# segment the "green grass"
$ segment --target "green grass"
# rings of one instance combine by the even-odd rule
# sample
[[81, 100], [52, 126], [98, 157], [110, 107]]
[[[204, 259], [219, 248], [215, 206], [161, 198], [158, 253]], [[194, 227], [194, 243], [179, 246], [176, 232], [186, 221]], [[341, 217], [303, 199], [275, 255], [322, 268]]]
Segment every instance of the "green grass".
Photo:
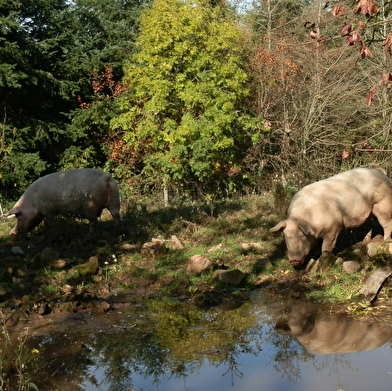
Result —
[[344, 303], [348, 303], [355, 300], [356, 295], [363, 284], [363, 277], [360, 273], [344, 274], [341, 273], [341, 267], [331, 269], [327, 274], [315, 276], [315, 285], [317, 285], [317, 289], [313, 290], [306, 295], [307, 299], [318, 302], [331, 304]]
[[[27, 235], [15, 237], [8, 236], [9, 230], [16, 224], [14, 219], [8, 220], [0, 225], [0, 232], [5, 234], [0, 239], [5, 248], [17, 245], [26, 251], [26, 256], [16, 261], [35, 266], [29, 268], [31, 275], [25, 279], [37, 282], [36, 287], [42, 286], [43, 293], [54, 293], [61, 288], [61, 284], [69, 284], [75, 289], [88, 283], [94, 291], [94, 276], [82, 276], [74, 270], [79, 265], [85, 264], [92, 255], [99, 257], [99, 270], [107, 289], [118, 292], [124, 287], [137, 287], [139, 278], [141, 286], [148, 286], [145, 280], [150, 280], [158, 288], [161, 280], [165, 291], [170, 293], [172, 288], [177, 289], [175, 280], [181, 280], [185, 290], [198, 290], [201, 285], [205, 291], [209, 287], [215, 291], [228, 288], [215, 281], [211, 281], [213, 271], [206, 272], [199, 276], [186, 276], [186, 270], [188, 259], [197, 254], [205, 255], [214, 263], [214, 269], [238, 269], [246, 275], [240, 287], [247, 289], [254, 289], [258, 274], [265, 273], [276, 274], [275, 282], [285, 275], [280, 272], [294, 272], [293, 268], [285, 262], [285, 249], [283, 236], [270, 235], [269, 230], [280, 217], [277, 212], [281, 205], [276, 203], [277, 198], [286, 198], [281, 190], [260, 196], [252, 196], [230, 200], [202, 202], [174, 203], [168, 207], [152, 198], [139, 200], [130, 204], [128, 210], [123, 211], [124, 234], [119, 236], [113, 231], [113, 223], [105, 214], [98, 225], [97, 239], [89, 242], [85, 237], [88, 231], [87, 222], [70, 219], [62, 219], [56, 228], [56, 234], [49, 237], [44, 236], [44, 227], [39, 227]], [[309, 284], [311, 289], [307, 296], [311, 300], [325, 302], [339, 302], [347, 300], [362, 282], [362, 276], [341, 275], [341, 267], [328, 274], [314, 277]], [[137, 250], [127, 251], [121, 247], [124, 243], [140, 246], [156, 237], [162, 238], [168, 244], [172, 235], [176, 235], [184, 246], [183, 250], [171, 250], [167, 244], [167, 254], [152, 261], [145, 260]], [[61, 257], [72, 259], [72, 263], [63, 269], [53, 269], [40, 259], [40, 254], [45, 247], [51, 247], [60, 253]], [[270, 259], [274, 268], [270, 270], [262, 270], [259, 261], [266, 258]], [[260, 247], [245, 251], [242, 247], [242, 243], [257, 243]], [[33, 292], [27, 292], [33, 297], [37, 292], [41, 293], [38, 288]], [[209, 252], [216, 245], [223, 246]], [[4, 279], [11, 280], [4, 271]], [[15, 290], [21, 291], [20, 287], [15, 286]], [[378, 261], [386, 262], [385, 258]]]
[[48, 284], [50, 285], [45, 286], [44, 291], [48, 293], [54, 293], [54, 294], [59, 292], [59, 287], [57, 285], [53, 284]]

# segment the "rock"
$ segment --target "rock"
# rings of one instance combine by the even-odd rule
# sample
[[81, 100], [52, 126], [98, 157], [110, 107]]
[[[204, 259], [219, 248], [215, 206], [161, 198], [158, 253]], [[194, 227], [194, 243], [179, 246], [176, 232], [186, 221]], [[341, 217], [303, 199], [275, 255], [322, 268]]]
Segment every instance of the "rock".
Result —
[[262, 274], [258, 275], [256, 280], [254, 284], [256, 286], [262, 285], [266, 285], [274, 281], [274, 277], [270, 274], [264, 273], [266, 274]]
[[320, 264], [319, 260], [316, 260], [312, 258], [308, 263], [305, 268], [306, 272], [310, 273], [311, 274], [315, 274], [319, 270]]
[[64, 293], [69, 293], [73, 291], [73, 287], [70, 285], [66, 284], [62, 286], [61, 285], [60, 290]]
[[370, 230], [362, 241], [362, 244], [366, 245], [371, 241], [372, 231], [373, 230]]
[[157, 259], [166, 255], [167, 251], [163, 242], [163, 241], [154, 239], [152, 242], [145, 243], [142, 247], [140, 252], [143, 258], [145, 258], [151, 261], [153, 261]]
[[104, 312], [106, 312], [112, 309], [113, 308], [108, 302], [104, 301], [102, 301], [101, 303], [100, 301], [99, 308]]
[[386, 279], [392, 274], [392, 270], [388, 267], [382, 267], [384, 268], [377, 269], [374, 273], [370, 275], [366, 281], [364, 286], [359, 290], [358, 295], [364, 296], [367, 301], [371, 302], [375, 300], [380, 289]]
[[11, 252], [16, 255], [23, 255], [21, 256], [25, 255], [25, 253], [21, 247], [17, 246], [13, 246], [11, 249]]
[[337, 258], [331, 253], [327, 252], [323, 252], [319, 259], [315, 260], [311, 259], [306, 266], [305, 270], [309, 273], [312, 274], [319, 272], [325, 273], [326, 272], [340, 261], [341, 258]]
[[10, 292], [11, 292], [11, 290], [8, 286], [7, 284], [0, 284], [0, 296], [3, 296]]
[[27, 281], [22, 278], [12, 277], [12, 283], [20, 287], [20, 288], [24, 288], [28, 285]]
[[339, 264], [343, 264], [345, 262], [343, 258], [342, 257], [338, 257], [335, 262], [335, 266], [337, 266]]
[[170, 247], [171, 249], [176, 251], [183, 250], [184, 248], [184, 247], [180, 240], [174, 235], [171, 236]]
[[[97, 275], [93, 277], [93, 281], [94, 283], [98, 283], [102, 281], [103, 279], [102, 273], [98, 273]], [[101, 270], [103, 269], [98, 269]]]
[[189, 259], [188, 264], [186, 271], [187, 276], [188, 275], [196, 275], [200, 274], [205, 271], [211, 270], [213, 266], [212, 262], [209, 258], [205, 256], [200, 254], [196, 254]]
[[21, 269], [18, 268], [16, 271], [16, 275], [19, 277], [27, 277], [28, 273], [25, 270]]
[[375, 256], [378, 253], [382, 250], [384, 250], [383, 247], [383, 243], [379, 243], [371, 242], [366, 245], [367, 250], [367, 254], [371, 257]]
[[246, 243], [242, 243], [241, 248], [246, 252], [254, 250], [258, 251], [262, 251], [263, 249], [261, 245], [259, 243], [255, 242], [250, 242], [252, 243], [244, 242]]
[[48, 263], [53, 261], [59, 258], [59, 252], [52, 248], [48, 247], [47, 247], [43, 249], [40, 255], [40, 260], [43, 262]]
[[121, 250], [129, 252], [134, 252], [138, 250], [140, 246], [133, 244], [126, 243], [120, 246], [120, 248]]
[[73, 260], [69, 259], [58, 259], [49, 263], [49, 266], [53, 268], [56, 268], [61, 269], [65, 267], [69, 264], [73, 263]]
[[389, 242], [385, 242], [381, 236], [381, 240], [378, 236], [376, 238], [372, 239], [372, 241], [366, 245], [367, 253], [370, 257], [374, 256], [379, 253], [392, 253], [392, 242], [388, 241]]
[[39, 308], [38, 310], [38, 314], [41, 315], [45, 315], [50, 313], [51, 311], [50, 307], [45, 303], [42, 303]]
[[216, 251], [221, 250], [223, 249], [223, 245], [221, 244], [217, 244], [219, 245], [216, 245], [207, 250], [207, 253], [211, 253]]
[[366, 275], [371, 268], [370, 265], [365, 265], [361, 270], [361, 272], [360, 270], [361, 275]]
[[354, 261], [346, 261], [342, 263], [343, 270], [342, 268], [343, 273], [351, 274], [360, 270], [361, 269], [361, 265], [358, 262]]
[[78, 267], [78, 271], [81, 276], [89, 275], [93, 275], [97, 273], [99, 265], [98, 261], [98, 257], [94, 256], [93, 256], [91, 257], [90, 257], [89, 261], [84, 264], [83, 264]]
[[233, 270], [219, 270], [215, 271], [212, 277], [213, 279], [217, 279], [222, 282], [228, 284], [235, 285], [239, 285], [244, 277], [245, 277], [245, 274], [240, 271], [241, 270], [235, 269]]

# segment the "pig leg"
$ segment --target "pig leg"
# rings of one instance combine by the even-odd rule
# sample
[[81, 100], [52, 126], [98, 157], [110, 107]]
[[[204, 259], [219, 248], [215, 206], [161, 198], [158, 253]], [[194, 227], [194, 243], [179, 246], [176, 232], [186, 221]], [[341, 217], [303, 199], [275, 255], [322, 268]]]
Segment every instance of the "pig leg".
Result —
[[332, 232], [324, 236], [323, 237], [322, 249], [322, 253], [326, 252], [328, 253], [332, 253], [333, 249], [335, 248], [337, 239], [339, 234], [339, 231], [335, 231], [337, 232]]
[[116, 225], [117, 229], [120, 229], [121, 228], [120, 215], [118, 211], [111, 211], [110, 209], [110, 212]]
[[389, 240], [391, 237], [392, 228], [392, 224], [391, 213], [392, 215], [391, 206], [392, 200], [385, 200], [385, 202], [376, 204], [373, 207], [372, 213], [375, 215], [378, 220], [379, 224], [382, 226], [384, 233], [384, 240]]
[[95, 216], [95, 218], [88, 218], [89, 222], [89, 235], [93, 235], [96, 230], [96, 228], [98, 224], [98, 220]]
[[107, 208], [111, 214], [114, 221], [118, 230], [121, 228], [120, 215], [120, 202], [118, 193], [118, 189], [117, 185], [113, 179], [111, 178], [108, 182], [108, 197]]

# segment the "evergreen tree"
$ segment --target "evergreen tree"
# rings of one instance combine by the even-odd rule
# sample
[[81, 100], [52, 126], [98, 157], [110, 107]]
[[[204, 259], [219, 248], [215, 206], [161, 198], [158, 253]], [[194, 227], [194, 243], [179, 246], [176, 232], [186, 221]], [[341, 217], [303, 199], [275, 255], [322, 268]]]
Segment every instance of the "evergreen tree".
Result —
[[[0, 113], [2, 117], [0, 155], [0, 182], [7, 187], [24, 187], [38, 176], [47, 171], [86, 165], [102, 165], [105, 159], [94, 139], [94, 122], [102, 122], [99, 118], [83, 123], [84, 118], [78, 110], [73, 113], [74, 125], [70, 124], [69, 113], [79, 107], [80, 100], [90, 102], [94, 99], [91, 83], [95, 74], [107, 65], [112, 67], [114, 77], [121, 79], [123, 58], [132, 52], [138, 16], [137, 10], [142, 4], [138, 1], [77, 0], [72, 2], [65, 0], [13, 0], [0, 3], [0, 16], [2, 23], [0, 30]], [[90, 150], [95, 159], [80, 159], [81, 151], [87, 156]], [[106, 123], [106, 133], [108, 128], [108, 119]]]
[[44, 65], [41, 54], [42, 41], [35, 35], [31, 28], [33, 22], [29, 10], [29, 4], [18, 1], [2, 2], [1, 12], [2, 22], [0, 45], [0, 70], [2, 78], [0, 85], [0, 114], [2, 118], [1, 132], [0, 163], [1, 179], [2, 183], [8, 186], [14, 186], [18, 183], [22, 186], [26, 185], [32, 177], [36, 176], [45, 169], [46, 165], [39, 152], [58, 131], [57, 127], [52, 122], [48, 122], [48, 109], [53, 105], [54, 85], [53, 76]]
[[63, 61], [63, 68], [66, 79], [80, 80], [79, 88], [71, 95], [79, 107], [71, 112], [69, 117], [72, 121], [67, 127], [66, 139], [67, 147], [62, 154], [59, 164], [62, 168], [102, 165], [109, 151], [107, 144], [110, 137], [109, 126], [110, 121], [115, 113], [113, 99], [118, 92], [117, 87], [123, 76], [123, 61], [135, 51], [134, 45], [138, 31], [140, 11], [147, 1], [133, 0], [114, 0], [109, 2], [105, 0], [76, 0], [71, 10], [73, 14], [73, 28], [68, 30], [69, 38], [73, 43]]

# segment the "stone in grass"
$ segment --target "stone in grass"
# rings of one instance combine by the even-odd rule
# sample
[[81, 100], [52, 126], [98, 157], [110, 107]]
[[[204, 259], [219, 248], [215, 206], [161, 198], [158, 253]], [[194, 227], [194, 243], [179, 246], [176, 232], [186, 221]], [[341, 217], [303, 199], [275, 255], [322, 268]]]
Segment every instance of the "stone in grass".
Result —
[[212, 262], [209, 258], [205, 256], [200, 254], [196, 254], [189, 259], [188, 264], [186, 271], [187, 276], [188, 275], [198, 275], [205, 271], [211, 270], [213, 266]]
[[181, 242], [177, 237], [178, 236], [172, 235], [171, 238], [170, 243], [169, 245], [172, 250], [179, 251], [184, 249], [184, 246]]
[[127, 252], [135, 252], [139, 250], [140, 246], [138, 245], [128, 243], [124, 243], [124, 244], [120, 246], [120, 249]]
[[216, 245], [212, 247], [207, 250], [207, 253], [211, 253], [216, 251], [223, 250], [224, 248], [222, 244], [217, 244], [219, 245]]
[[274, 277], [270, 274], [265, 273], [258, 275], [256, 280], [254, 284], [255, 286], [266, 285], [267, 285], [274, 281]]
[[8, 284], [2, 283], [0, 283], [0, 296], [3, 296], [10, 292], [12, 292], [11, 288], [8, 287]]
[[392, 270], [388, 267], [382, 267], [384, 268], [377, 269], [374, 273], [370, 275], [366, 281], [364, 286], [360, 290], [357, 294], [364, 297], [366, 301], [370, 302], [370, 303], [374, 301], [377, 297], [378, 293], [386, 279], [392, 274]]
[[49, 263], [49, 266], [53, 268], [61, 269], [66, 267], [68, 265], [74, 262], [73, 261], [72, 259], [57, 259]]
[[78, 268], [78, 273], [82, 276], [89, 275], [93, 275], [97, 273], [99, 265], [98, 260], [99, 259], [95, 256], [91, 256], [93, 257], [90, 257], [89, 261], [84, 264], [80, 265]]
[[233, 270], [216, 270], [213, 274], [212, 278], [220, 281], [227, 284], [234, 285], [239, 285], [244, 277], [245, 277], [245, 274], [240, 271], [241, 270], [235, 269]]
[[153, 240], [152, 242], [144, 243], [142, 247], [140, 252], [143, 258], [153, 261], [157, 259], [166, 255], [167, 251], [163, 241], [157, 240]]
[[254, 242], [244, 242], [246, 243], [242, 243], [241, 248], [242, 246], [243, 251], [247, 252], [252, 251], [262, 251], [263, 249], [260, 243]]
[[351, 274], [360, 270], [361, 268], [361, 266], [359, 262], [353, 261], [349, 260], [351, 261], [344, 261], [342, 264], [342, 269], [343, 273], [350, 274]]
[[25, 253], [23, 249], [21, 247], [17, 246], [12, 246], [11, 250], [12, 254], [17, 255], [23, 255], [21, 256], [25, 255]]

